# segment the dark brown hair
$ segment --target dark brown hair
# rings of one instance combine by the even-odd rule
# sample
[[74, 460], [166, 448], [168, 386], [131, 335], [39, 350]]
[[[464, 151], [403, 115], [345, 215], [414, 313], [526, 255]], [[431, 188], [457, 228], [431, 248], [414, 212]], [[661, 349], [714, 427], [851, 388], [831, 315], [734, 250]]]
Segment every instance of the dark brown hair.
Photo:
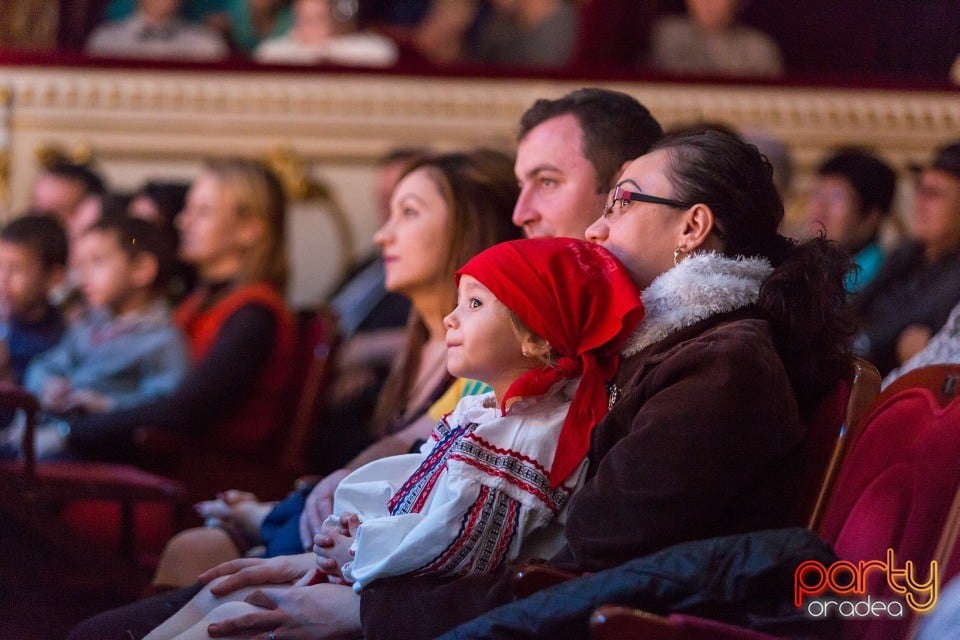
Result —
[[[520, 238], [521, 231], [511, 223], [512, 210], [519, 193], [511, 156], [497, 151], [481, 149], [471, 152], [458, 152], [424, 156], [410, 165], [404, 175], [424, 168], [442, 196], [450, 214], [449, 235], [446, 247], [445, 274], [449, 286], [447, 308], [452, 311], [456, 300], [454, 272], [480, 251], [499, 242]], [[427, 328], [415, 312], [411, 312], [405, 349], [396, 363], [379, 396], [373, 422], [375, 429], [382, 431], [407, 410], [412, 382], [422, 365], [422, 349], [429, 337]]]
[[771, 322], [778, 351], [788, 371], [802, 414], [811, 411], [844, 373], [849, 363], [850, 340], [854, 330], [843, 280], [853, 265], [849, 255], [833, 242], [819, 237], [799, 245], [779, 234], [778, 229], [784, 215], [784, 206], [773, 182], [771, 165], [756, 147], [734, 136], [719, 131], [701, 130], [667, 135], [653, 146], [653, 150], [667, 149], [669, 156], [666, 176], [673, 188], [673, 198], [686, 203], [701, 203], [709, 206], [714, 216], [715, 229], [724, 246], [723, 253], [729, 256], [765, 257], [775, 269], [762, 285], [757, 305]]

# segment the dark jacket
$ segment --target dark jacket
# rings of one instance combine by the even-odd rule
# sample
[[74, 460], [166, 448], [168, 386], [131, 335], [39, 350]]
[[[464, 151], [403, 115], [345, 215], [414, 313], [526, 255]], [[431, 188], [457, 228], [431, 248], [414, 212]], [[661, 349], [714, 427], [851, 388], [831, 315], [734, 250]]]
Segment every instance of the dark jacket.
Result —
[[[620, 398], [593, 432], [587, 484], [571, 500], [566, 528], [568, 544], [550, 564], [579, 571], [600, 571], [681, 542], [785, 525], [805, 435], [787, 373], [773, 345], [770, 326], [752, 305], [729, 313], [715, 315], [673, 333], [624, 360], [617, 378]], [[433, 638], [513, 598], [506, 570], [502, 575], [464, 577], [457, 579], [400, 576], [373, 583], [361, 593], [361, 614], [365, 638]]]
[[588, 638], [589, 617], [596, 608], [603, 605], [627, 606], [660, 615], [680, 612], [776, 635], [834, 637], [840, 629], [836, 619], [814, 619], [793, 604], [795, 571], [802, 562], [816, 561], [828, 566], [838, 559], [832, 550], [814, 534], [803, 529], [792, 528], [761, 531], [682, 543], [636, 559], [614, 568], [580, 577], [538, 592], [527, 598], [504, 605], [449, 632], [440, 640], [491, 640], [498, 638], [558, 640]]

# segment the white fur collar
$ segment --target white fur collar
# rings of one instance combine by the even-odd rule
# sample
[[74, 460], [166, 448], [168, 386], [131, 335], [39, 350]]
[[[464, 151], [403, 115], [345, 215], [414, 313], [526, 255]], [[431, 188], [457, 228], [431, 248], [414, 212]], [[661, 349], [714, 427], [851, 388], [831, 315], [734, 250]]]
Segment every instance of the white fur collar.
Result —
[[645, 317], [621, 351], [623, 356], [631, 356], [647, 346], [662, 339], [671, 333], [714, 315], [736, 310], [756, 302], [762, 282], [773, 270], [767, 258], [743, 257], [732, 258], [712, 252], [692, 254], [675, 267], [657, 277], [641, 295], [645, 310]]

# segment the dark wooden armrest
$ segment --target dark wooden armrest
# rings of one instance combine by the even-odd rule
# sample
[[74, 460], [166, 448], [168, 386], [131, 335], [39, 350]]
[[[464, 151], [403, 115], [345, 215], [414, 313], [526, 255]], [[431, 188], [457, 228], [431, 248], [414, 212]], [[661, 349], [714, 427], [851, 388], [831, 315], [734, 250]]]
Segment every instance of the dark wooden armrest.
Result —
[[578, 574], [551, 567], [542, 563], [526, 563], [514, 572], [511, 578], [511, 585], [515, 595], [519, 598], [525, 598], [543, 589], [557, 585], [578, 576]]

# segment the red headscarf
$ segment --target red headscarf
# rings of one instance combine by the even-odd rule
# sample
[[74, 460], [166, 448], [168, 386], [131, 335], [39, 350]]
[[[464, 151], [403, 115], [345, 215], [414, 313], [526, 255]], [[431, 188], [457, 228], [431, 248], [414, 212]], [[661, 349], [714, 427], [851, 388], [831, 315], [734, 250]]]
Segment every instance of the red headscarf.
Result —
[[639, 292], [621, 263], [604, 248], [586, 241], [567, 238], [518, 239], [496, 245], [478, 254], [456, 272], [457, 284], [461, 275], [470, 275], [487, 288], [533, 332], [546, 340], [560, 357], [555, 365], [529, 370], [512, 383], [501, 402], [502, 408], [510, 397], [532, 397], [541, 395], [560, 380], [581, 377], [563, 426], [550, 473], [551, 487], [556, 487], [574, 471], [589, 449], [591, 432], [607, 411], [608, 401], [606, 382], [614, 376], [619, 362], [619, 349], [645, 314]]

